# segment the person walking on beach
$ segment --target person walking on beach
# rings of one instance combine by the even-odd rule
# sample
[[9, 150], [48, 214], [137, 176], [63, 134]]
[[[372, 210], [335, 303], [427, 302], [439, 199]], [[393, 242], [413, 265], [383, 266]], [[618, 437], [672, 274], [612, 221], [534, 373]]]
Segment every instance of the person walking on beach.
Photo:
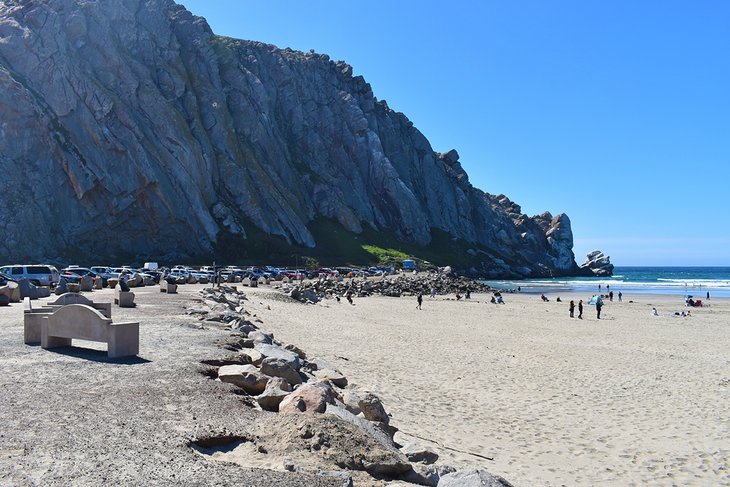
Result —
[[575, 304], [573, 300], [571, 300], [569, 306], [569, 308], [570, 318], [574, 318], [574, 314]]
[[598, 286], [599, 294], [601, 291], [601, 284], [599, 284]]
[[582, 298], [580, 301], [579, 299], [578, 309], [579, 313], [578, 318], [580, 319], [584, 318], [582, 317], [583, 311], [583, 303]]
[[355, 303], [353, 303], [352, 294], [353, 296], [352, 290], [348, 290], [346, 294], [346, 296], [348, 303], [352, 305]]
[[430, 296], [432, 299], [435, 298], [436, 294], [436, 288], [435, 286], [431, 288], [431, 291]]
[[619, 291], [618, 296], [618, 301], [621, 302], [622, 302], [622, 293], [623, 292]]
[[601, 311], [603, 304], [603, 302], [600, 295], [596, 301], [596, 303], [597, 319], [600, 319]]
[[707, 291], [706, 298], [709, 302], [710, 298], [710, 293], [711, 292]]
[[613, 291], [610, 291], [609, 294], [609, 299], [612, 303], [613, 299]]
[[416, 309], [421, 309], [423, 298], [423, 294], [421, 293], [419, 293], [417, 297], [417, 304]]

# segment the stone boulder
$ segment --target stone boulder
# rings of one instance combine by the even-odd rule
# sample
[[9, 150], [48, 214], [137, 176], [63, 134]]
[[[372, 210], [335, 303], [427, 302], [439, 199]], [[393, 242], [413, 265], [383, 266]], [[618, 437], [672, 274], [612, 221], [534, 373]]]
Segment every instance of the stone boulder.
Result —
[[284, 359], [273, 357], [266, 357], [261, 363], [261, 372], [269, 376], [282, 378], [292, 385], [296, 385], [302, 383], [302, 379], [296, 369], [292, 366], [290, 362]]
[[263, 393], [267, 384], [271, 377], [267, 376], [261, 372], [253, 365], [226, 365], [219, 368], [218, 373], [218, 377], [221, 381], [233, 384], [242, 389], [249, 394], [256, 395]]
[[347, 386], [348, 382], [346, 377], [340, 372], [334, 369], [328, 368], [318, 369], [313, 371], [313, 375], [317, 378], [321, 380], [329, 380], [333, 384], [338, 387], [343, 388]]
[[397, 476], [406, 472], [412, 468], [407, 458], [402, 452], [398, 450], [391, 437], [385, 433], [373, 423], [358, 417], [341, 407], [333, 404], [327, 404], [324, 412], [335, 416], [356, 426], [363, 432], [375, 440], [383, 450], [389, 454], [384, 458], [377, 461], [369, 461], [363, 462], [363, 466], [366, 471], [372, 475], [381, 476]]
[[263, 343], [257, 343], [254, 348], [257, 351], [267, 358], [269, 357], [274, 358], [282, 359], [288, 363], [293, 369], [298, 370], [301, 368], [302, 362], [300, 358], [294, 353], [284, 349], [276, 345]]
[[283, 399], [279, 407], [280, 413], [303, 413], [307, 414], [322, 413], [326, 412], [327, 404], [334, 404], [335, 396], [334, 392], [329, 384], [325, 382], [316, 382], [302, 385], [295, 391]]
[[385, 424], [389, 423], [390, 419], [385, 410], [379, 398], [375, 395], [371, 393], [367, 393], [360, 399], [359, 406], [365, 418], [370, 421], [380, 422]]
[[438, 487], [512, 487], [512, 484], [507, 481], [503, 478], [499, 476], [495, 476], [484, 470], [477, 469], [458, 471], [444, 475], [440, 479], [438, 483]]
[[93, 289], [93, 280], [90, 275], [85, 275], [80, 278], [79, 283], [79, 287], [80, 291], [85, 292], [91, 292]]
[[278, 412], [280, 403], [285, 397], [291, 393], [292, 389], [291, 385], [284, 379], [280, 377], [272, 377], [268, 382], [263, 393], [257, 396], [256, 400], [263, 410]]
[[610, 262], [610, 257], [605, 255], [599, 250], [594, 250], [588, 254], [585, 261], [580, 267], [583, 275], [599, 277], [609, 277], [613, 275], [614, 266]]
[[68, 292], [69, 292], [67, 280], [65, 278], [61, 277], [58, 283], [55, 288], [54, 293], [59, 296]]

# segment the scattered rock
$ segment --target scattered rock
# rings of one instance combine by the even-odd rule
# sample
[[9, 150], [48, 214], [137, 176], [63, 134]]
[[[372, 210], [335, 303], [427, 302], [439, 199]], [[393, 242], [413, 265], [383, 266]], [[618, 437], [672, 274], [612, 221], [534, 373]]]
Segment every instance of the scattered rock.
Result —
[[348, 382], [346, 377], [341, 373], [337, 370], [328, 368], [318, 369], [313, 371], [313, 375], [317, 378], [321, 380], [329, 380], [333, 384], [338, 387], [343, 388], [347, 386]]
[[250, 394], [255, 395], [263, 393], [270, 378], [261, 372], [253, 365], [227, 365], [221, 367], [218, 371], [218, 377], [221, 381], [233, 384]]
[[375, 395], [371, 393], [366, 393], [359, 402], [359, 406], [366, 420], [381, 422], [387, 424], [389, 423], [390, 419], [385, 410], [379, 398]]
[[256, 400], [262, 409], [275, 412], [279, 411], [279, 406], [282, 400], [288, 395], [289, 395], [292, 389], [291, 385], [284, 379], [279, 377], [272, 377], [268, 382], [263, 393], [257, 396]]
[[430, 449], [413, 444], [407, 444], [402, 447], [401, 450], [411, 462], [415, 462], [427, 464], [433, 464], [438, 460], [439, 456], [437, 453]]
[[280, 413], [304, 413], [308, 414], [319, 413], [324, 413], [328, 404], [334, 404], [335, 393], [327, 382], [305, 383], [295, 391], [287, 396], [280, 404], [279, 409]]
[[302, 383], [302, 379], [296, 369], [292, 366], [290, 362], [281, 358], [271, 357], [265, 357], [261, 363], [261, 372], [269, 376], [283, 378], [292, 385], [296, 385]]
[[279, 358], [285, 360], [290, 366], [296, 370], [299, 370], [302, 364], [301, 359], [294, 353], [272, 344], [259, 343], [255, 345], [254, 349], [260, 353], [265, 357]]
[[495, 476], [484, 470], [478, 469], [458, 471], [443, 475], [438, 482], [438, 487], [512, 487], [512, 484], [507, 481], [503, 478], [499, 476]]

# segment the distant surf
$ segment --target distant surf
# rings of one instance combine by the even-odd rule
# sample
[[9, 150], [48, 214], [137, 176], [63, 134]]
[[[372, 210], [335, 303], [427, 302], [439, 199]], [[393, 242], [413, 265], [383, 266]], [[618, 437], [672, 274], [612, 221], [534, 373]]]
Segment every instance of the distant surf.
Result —
[[484, 281], [494, 288], [515, 289], [520, 288], [522, 292], [533, 293], [578, 292], [597, 292], [599, 284], [602, 291], [613, 290], [615, 294], [620, 291], [625, 293], [693, 295], [704, 298], [709, 291], [711, 297], [730, 297], [730, 267], [615, 267], [614, 276], [606, 278], [564, 278]]

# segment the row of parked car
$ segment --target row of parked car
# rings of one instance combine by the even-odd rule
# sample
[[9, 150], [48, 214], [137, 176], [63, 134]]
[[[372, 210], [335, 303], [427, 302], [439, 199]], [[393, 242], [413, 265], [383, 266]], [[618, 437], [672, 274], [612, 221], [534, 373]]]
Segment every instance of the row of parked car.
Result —
[[180, 283], [187, 282], [192, 274], [198, 282], [202, 277], [212, 282], [217, 273], [222, 279], [226, 279], [232, 274], [240, 278], [281, 280], [285, 277], [292, 279], [303, 279], [333, 276], [358, 277], [389, 274], [394, 272], [393, 268], [372, 267], [359, 269], [346, 267], [330, 268], [321, 268], [313, 270], [293, 269], [285, 269], [271, 266], [242, 268], [234, 266], [205, 266], [197, 268], [179, 265], [171, 268], [160, 267], [155, 263], [146, 263], [142, 269], [129, 266], [116, 267], [102, 266], [83, 267], [74, 265], [58, 270], [54, 265], [8, 265], [0, 267], [0, 286], [6, 281], [16, 281], [25, 278], [35, 285], [54, 287], [62, 276], [67, 282], [76, 283], [84, 276], [88, 275], [93, 278], [102, 277], [105, 286], [108, 279], [139, 274], [143, 277], [151, 277], [157, 284], [163, 275]]

